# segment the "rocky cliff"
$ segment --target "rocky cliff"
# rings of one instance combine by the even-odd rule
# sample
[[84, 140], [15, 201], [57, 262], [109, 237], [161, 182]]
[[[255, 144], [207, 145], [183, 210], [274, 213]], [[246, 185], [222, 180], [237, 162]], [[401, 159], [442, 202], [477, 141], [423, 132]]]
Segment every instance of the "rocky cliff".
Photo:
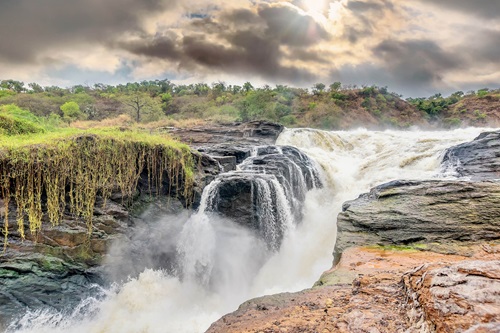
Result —
[[500, 132], [482, 135], [472, 142], [449, 149], [443, 163], [449, 167], [451, 159], [457, 168], [456, 172], [469, 178], [458, 180], [398, 181], [378, 186], [355, 200], [345, 203], [338, 217], [338, 233], [332, 269], [324, 273], [312, 289], [258, 298], [242, 304], [237, 311], [225, 316], [213, 324], [207, 332], [466, 332], [500, 332], [500, 183], [498, 179], [500, 152], [497, 139]]
[[[48, 308], [60, 309], [76, 304], [87, 295], [98, 295], [100, 287], [112, 282], [103, 264], [109, 256], [109, 249], [114, 242], [121, 241], [129, 242], [137, 232], [163, 215], [178, 213], [187, 207], [195, 208], [199, 205], [203, 188], [224, 170], [224, 154], [228, 156], [235, 167], [238, 155], [233, 153], [236, 149], [224, 151], [222, 147], [229, 142], [241, 148], [247, 156], [252, 152], [252, 145], [273, 144], [283, 127], [267, 123], [255, 122], [226, 128], [227, 133], [222, 133], [223, 128], [200, 130], [193, 130], [190, 139], [183, 135], [178, 135], [187, 141], [208, 144], [207, 150], [218, 145], [218, 150], [210, 155], [206, 153], [193, 151], [195, 170], [192, 198], [183, 197], [182, 181], [177, 180], [178, 187], [169, 181], [170, 177], [164, 176], [162, 182], [151, 182], [151, 174], [149, 169], [144, 171], [140, 176], [131, 197], [124, 197], [120, 191], [113, 189], [105, 201], [98, 193], [92, 215], [92, 234], [88, 234], [88, 227], [84, 219], [73, 214], [68, 207], [64, 210], [60, 223], [56, 226], [52, 226], [45, 211], [47, 203], [46, 198], [42, 197], [43, 220], [42, 229], [35, 233], [26, 232], [24, 241], [18, 230], [12, 224], [9, 226], [8, 245], [0, 255], [0, 328], [12, 317], [22, 313], [27, 309]], [[147, 262], [155, 268], [169, 269], [169, 253], [165, 250], [158, 253], [153, 262]], [[6, 201], [0, 198], [0, 228], [3, 232], [5, 224]], [[9, 203], [10, 220], [15, 221], [17, 208], [13, 199]], [[130, 260], [142, 261], [140, 256], [130, 250]], [[26, 218], [26, 231], [30, 228]], [[127, 274], [135, 273], [128, 270]]]

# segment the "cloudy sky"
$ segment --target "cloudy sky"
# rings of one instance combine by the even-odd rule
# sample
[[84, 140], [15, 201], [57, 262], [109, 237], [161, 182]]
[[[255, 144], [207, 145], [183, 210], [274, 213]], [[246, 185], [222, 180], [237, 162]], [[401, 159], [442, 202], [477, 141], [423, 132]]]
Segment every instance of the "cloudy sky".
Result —
[[251, 0], [3, 0], [0, 15], [0, 79], [13, 79], [50, 85], [93, 84], [99, 82], [112, 84], [149, 79], [169, 79], [177, 83], [224, 81], [231, 84], [240, 84], [248, 80], [256, 85], [275, 84], [308, 87], [317, 82], [328, 84], [337, 81], [347, 84], [388, 86], [392, 90], [408, 96], [426, 96], [437, 92], [448, 93], [458, 90], [500, 87], [500, 0], [293, 0], [287, 1]]

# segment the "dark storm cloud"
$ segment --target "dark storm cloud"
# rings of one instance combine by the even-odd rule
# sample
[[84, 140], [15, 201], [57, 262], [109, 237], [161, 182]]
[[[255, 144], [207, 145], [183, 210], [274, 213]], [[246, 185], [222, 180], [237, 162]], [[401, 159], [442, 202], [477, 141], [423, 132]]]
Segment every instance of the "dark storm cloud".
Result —
[[316, 52], [312, 52], [309, 50], [305, 49], [301, 49], [295, 48], [297, 49], [292, 49], [290, 53], [291, 53], [289, 57], [293, 59], [300, 59], [301, 61], [308, 62], [326, 64], [331, 63], [331, 58], [332, 60], [333, 55], [328, 52], [324, 51], [320, 53]]
[[[135, 31], [140, 30], [139, 25], [140, 19], [144, 16], [173, 5], [175, 1], [149, 0], [144, 1], [126, 0], [94, 0], [82, 1], [54, 0], [3, 0], [0, 14], [0, 60], [8, 61], [12, 63], [24, 63], [35, 62], [38, 54], [42, 51], [54, 49], [63, 45], [73, 45], [91, 42], [98, 42], [110, 40], [127, 31]], [[52, 57], [57, 58], [56, 52]]]
[[394, 77], [401, 81], [415, 86], [432, 85], [441, 83], [443, 74], [450, 70], [457, 69], [463, 66], [463, 61], [457, 56], [442, 49], [434, 42], [430, 40], [413, 40], [401, 41], [387, 40], [376, 46], [373, 50], [375, 58], [383, 61], [386, 70]]
[[355, 0], [347, 2], [346, 7], [351, 13], [355, 21], [350, 24], [344, 26], [344, 35], [343, 37], [353, 44], [358, 43], [361, 39], [371, 37], [375, 31], [378, 21], [383, 17], [385, 12], [390, 12], [394, 11], [394, 5], [389, 1], [372, 1], [368, 0], [362, 1]]
[[308, 71], [292, 67], [284, 66], [279, 63], [281, 52], [278, 45], [251, 31], [240, 31], [227, 36], [227, 41], [231, 43], [230, 47], [205, 41], [202, 36], [193, 37], [189, 36], [184, 38], [181, 48], [183, 57], [180, 60], [180, 67], [189, 68], [193, 66], [198, 66], [226, 73], [238, 74], [259, 75], [267, 79], [292, 81], [299, 82], [312, 80], [312, 76]]
[[265, 4], [255, 11], [244, 9], [221, 13], [216, 20], [212, 17], [192, 20], [187, 28], [183, 31], [183, 35], [176, 39], [155, 36], [129, 43], [119, 45], [124, 49], [137, 55], [164, 59], [176, 62], [180, 68], [192, 71], [216, 71], [228, 74], [240, 74], [257, 75], [267, 79], [300, 83], [306, 81], [313, 81], [314, 77], [307, 69], [282, 65], [281, 61], [288, 55], [280, 48], [288, 46], [291, 55], [295, 57], [302, 56], [304, 61], [325, 62], [321, 58], [308, 53], [308, 47], [329, 38], [328, 33], [311, 17], [288, 5], [273, 6]]
[[448, 92], [453, 91], [443, 80], [443, 76], [449, 71], [459, 69], [465, 65], [462, 58], [442, 49], [435, 42], [428, 40], [408, 40], [404, 41], [386, 40], [377, 45], [373, 50], [373, 59], [377, 60], [379, 64], [367, 63], [356, 66], [344, 66], [332, 74], [333, 79], [340, 80], [345, 83], [387, 86], [391, 89], [406, 96], [429, 96], [437, 91]]
[[470, 56], [470, 63], [477, 62], [481, 64], [488, 63], [499, 64], [500, 54], [500, 31], [496, 30], [481, 29], [474, 33], [469, 35], [468, 42], [469, 46], [467, 54]]
[[174, 36], [163, 36], [150, 39], [145, 38], [140, 40], [126, 43], [118, 43], [121, 47], [130, 52], [137, 55], [142, 55], [153, 58], [170, 59], [176, 60], [181, 56], [177, 48], [177, 45]]
[[464, 13], [469, 14], [480, 16], [486, 18], [493, 19], [500, 18], [500, 1], [498, 0], [433, 0], [417, 0], [423, 3], [426, 3], [441, 7], [441, 8], [446, 9], [460, 11]]

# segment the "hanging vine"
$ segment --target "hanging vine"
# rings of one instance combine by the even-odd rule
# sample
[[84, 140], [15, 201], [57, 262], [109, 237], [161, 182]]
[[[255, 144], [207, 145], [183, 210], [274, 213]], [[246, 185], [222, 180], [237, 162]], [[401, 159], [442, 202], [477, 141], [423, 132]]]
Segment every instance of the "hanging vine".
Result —
[[66, 208], [72, 214], [86, 221], [89, 235], [92, 231], [92, 220], [97, 197], [101, 196], [104, 201], [103, 206], [114, 191], [120, 191], [123, 198], [132, 199], [142, 173], [146, 171], [150, 193], [154, 187], [155, 194], [160, 194], [164, 181], [168, 182], [167, 196], [175, 189], [177, 195], [183, 196], [188, 204], [193, 200], [194, 166], [195, 162], [189, 147], [174, 141], [159, 143], [157, 139], [153, 142], [91, 134], [83, 134], [49, 143], [16, 147], [0, 148], [0, 198], [3, 202], [3, 207], [0, 211], [0, 217], [3, 221], [4, 246], [7, 246], [9, 226], [11, 215], [9, 204], [15, 202], [18, 231], [21, 237], [25, 237], [24, 224], [28, 222], [30, 232], [34, 235], [41, 230], [42, 221], [48, 220], [52, 225], [56, 225], [62, 221]]

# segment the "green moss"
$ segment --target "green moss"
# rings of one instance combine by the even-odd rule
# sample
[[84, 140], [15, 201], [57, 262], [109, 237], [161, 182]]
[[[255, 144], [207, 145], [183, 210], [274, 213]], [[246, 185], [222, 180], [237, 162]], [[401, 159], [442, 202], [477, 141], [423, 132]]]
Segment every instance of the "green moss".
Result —
[[[45, 215], [54, 226], [61, 221], [65, 209], [69, 209], [72, 214], [86, 220], [89, 234], [92, 229], [92, 220], [96, 198], [99, 194], [106, 201], [114, 190], [119, 190], [124, 197], [131, 198], [136, 188], [142, 172], [147, 173], [148, 184], [159, 192], [165, 179], [169, 185], [169, 193], [173, 188], [189, 202], [192, 198], [192, 192], [194, 177], [194, 159], [189, 147], [166, 136], [151, 135], [136, 131], [122, 131], [114, 129], [98, 129], [86, 131], [71, 129], [63, 129], [51, 133], [0, 137], [0, 196], [5, 202], [3, 233], [6, 245], [10, 214], [8, 207], [10, 200], [14, 201], [17, 208], [17, 224], [19, 233], [24, 237], [24, 221], [28, 220], [31, 233], [36, 234], [41, 228], [42, 220]], [[42, 198], [45, 198], [46, 206], [42, 208]]]
[[427, 248], [427, 244], [413, 244], [411, 245], [378, 245], [367, 247], [370, 248], [377, 249], [387, 251], [397, 251], [412, 252], [424, 250]]

